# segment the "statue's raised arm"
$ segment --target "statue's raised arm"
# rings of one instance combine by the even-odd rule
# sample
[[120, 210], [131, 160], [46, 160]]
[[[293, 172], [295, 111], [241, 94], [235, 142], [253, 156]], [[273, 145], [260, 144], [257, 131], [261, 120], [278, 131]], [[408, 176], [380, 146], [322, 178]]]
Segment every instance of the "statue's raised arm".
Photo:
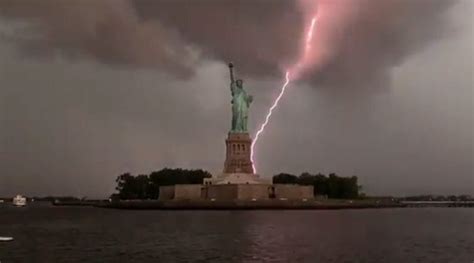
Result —
[[[234, 76], [233, 68], [234, 66], [232, 62], [231, 62], [227, 65], [229, 66], [230, 78], [231, 82], [230, 83], [230, 88], [232, 97], [234, 97], [234, 92], [236, 88], [236, 84]], [[233, 101], [232, 102], [233, 104]]]
[[231, 84], [235, 82], [234, 74], [233, 69], [234, 66], [232, 62], [231, 61], [228, 65], [230, 73], [230, 76]]

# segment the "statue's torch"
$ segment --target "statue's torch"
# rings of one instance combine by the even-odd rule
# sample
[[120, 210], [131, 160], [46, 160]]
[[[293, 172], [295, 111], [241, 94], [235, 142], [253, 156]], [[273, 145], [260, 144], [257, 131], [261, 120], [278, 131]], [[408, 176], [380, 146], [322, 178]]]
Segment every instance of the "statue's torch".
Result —
[[230, 75], [231, 83], [234, 83], [235, 79], [234, 78], [234, 74], [233, 70], [234, 66], [232, 62], [231, 61], [228, 65], [229, 67]]

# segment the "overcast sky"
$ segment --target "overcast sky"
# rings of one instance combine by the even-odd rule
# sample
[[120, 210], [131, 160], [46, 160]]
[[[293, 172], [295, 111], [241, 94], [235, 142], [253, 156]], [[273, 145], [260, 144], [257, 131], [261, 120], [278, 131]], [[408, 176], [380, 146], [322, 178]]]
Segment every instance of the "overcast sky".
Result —
[[[135, 0], [71, 1], [58, 6], [56, 0], [46, 0], [41, 4], [5, 0], [0, 7], [0, 196], [63, 194], [94, 197], [109, 196], [114, 190], [116, 177], [123, 172], [145, 173], [165, 167], [204, 168], [215, 174], [222, 171], [225, 147], [224, 140], [230, 127], [230, 97], [227, 61], [235, 61], [237, 74], [244, 79], [245, 88], [255, 97], [250, 114], [250, 129], [253, 136], [283, 82], [282, 70], [298, 54], [307, 19], [306, 8], [288, 1], [157, 1]], [[314, 44], [318, 52], [304, 77], [291, 85], [257, 146], [256, 164], [262, 176], [271, 176], [276, 173], [333, 172], [343, 176], [358, 175], [365, 191], [370, 194], [474, 194], [473, 21], [474, 1], [404, 0], [364, 0], [340, 1], [340, 7], [329, 6], [327, 0], [320, 0], [321, 26], [319, 38]]]

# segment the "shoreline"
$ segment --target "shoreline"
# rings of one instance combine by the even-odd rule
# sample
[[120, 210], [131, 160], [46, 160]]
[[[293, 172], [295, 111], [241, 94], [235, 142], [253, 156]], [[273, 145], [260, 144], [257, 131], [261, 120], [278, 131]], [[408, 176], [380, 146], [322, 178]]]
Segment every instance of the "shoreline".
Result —
[[241, 200], [227, 201], [193, 200], [179, 200], [167, 201], [145, 200], [120, 201], [105, 203], [97, 203], [94, 207], [104, 208], [138, 210], [328, 210], [351, 209], [369, 209], [392, 208], [400, 208], [407, 207], [406, 205], [395, 203], [355, 202], [351, 203], [347, 202], [334, 202], [307, 200], [308, 201], [296, 200], [267, 200], [245, 201]]
[[344, 200], [338, 199], [316, 200], [277, 200], [273, 199], [267, 200], [213, 200], [186, 200], [120, 200], [114, 201], [98, 200], [76, 201], [60, 201], [50, 202], [38, 201], [38, 203], [48, 203], [54, 207], [89, 207], [115, 209], [136, 210], [330, 210], [353, 209], [377, 209], [400, 208], [456, 208], [460, 207], [469, 208], [474, 208], [474, 202], [403, 202], [380, 200]]

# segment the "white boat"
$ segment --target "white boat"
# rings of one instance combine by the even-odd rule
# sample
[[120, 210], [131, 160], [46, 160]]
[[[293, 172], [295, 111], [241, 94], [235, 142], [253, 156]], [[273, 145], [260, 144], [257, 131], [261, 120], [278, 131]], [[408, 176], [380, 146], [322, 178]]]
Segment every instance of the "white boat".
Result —
[[1, 237], [0, 235], [0, 242], [2, 242], [13, 241], [13, 237]]
[[18, 195], [13, 198], [13, 205], [16, 206], [20, 207], [25, 206], [26, 206], [26, 198], [20, 195]]

